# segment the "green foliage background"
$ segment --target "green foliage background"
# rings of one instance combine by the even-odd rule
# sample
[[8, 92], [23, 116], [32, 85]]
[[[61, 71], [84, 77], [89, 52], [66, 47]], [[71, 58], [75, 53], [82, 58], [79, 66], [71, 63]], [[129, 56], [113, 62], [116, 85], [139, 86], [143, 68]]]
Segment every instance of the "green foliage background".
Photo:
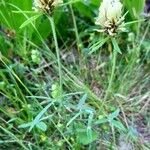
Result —
[[[102, 0], [64, 0], [64, 4], [56, 9], [53, 13], [55, 28], [51, 26], [49, 18], [38, 12], [33, 11], [32, 0], [1, 0], [0, 5], [0, 104], [0, 149], [13, 149], [17, 147], [18, 149], [35, 150], [41, 149], [46, 150], [52, 149], [56, 150], [75, 149], [75, 150], [86, 149], [92, 150], [99, 149], [117, 149], [121, 142], [123, 142], [135, 149], [142, 149], [146, 150], [150, 147], [149, 143], [142, 143], [138, 133], [145, 120], [145, 131], [149, 125], [149, 117], [147, 109], [149, 105], [148, 102], [150, 80], [149, 71], [150, 60], [149, 27], [149, 20], [144, 18], [142, 14], [144, 10], [145, 0], [122, 0], [124, 8], [124, 13], [128, 12], [124, 22], [130, 22], [127, 28], [128, 32], [120, 34], [116, 39], [118, 43], [114, 40], [112, 45], [105, 36], [96, 32], [95, 20], [98, 15], [98, 9]], [[112, 70], [113, 58], [113, 49], [121, 53], [117, 56], [117, 60], [115, 68], [114, 78], [108, 99], [104, 100]], [[56, 36], [53, 35], [56, 28]], [[120, 142], [120, 136], [124, 139]], [[56, 43], [58, 40], [58, 48]]]

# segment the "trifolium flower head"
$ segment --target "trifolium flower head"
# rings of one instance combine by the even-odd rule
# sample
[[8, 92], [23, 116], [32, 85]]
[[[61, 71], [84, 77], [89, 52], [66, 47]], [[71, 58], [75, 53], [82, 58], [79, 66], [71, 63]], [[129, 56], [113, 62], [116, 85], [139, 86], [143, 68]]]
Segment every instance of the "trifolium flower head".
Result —
[[102, 30], [97, 30], [101, 32], [101, 31], [105, 32], [110, 35], [112, 36], [116, 35], [117, 31], [120, 30], [124, 30], [124, 16], [122, 16], [122, 8], [123, 6], [121, 2], [119, 1], [121, 0], [103, 0], [103, 1], [100, 6], [99, 10], [99, 14], [97, 19], [95, 23], [98, 25], [100, 25], [102, 28]]
[[63, 0], [34, 0], [34, 3], [33, 3], [35, 10], [41, 10], [49, 14], [51, 14], [54, 8], [58, 6], [63, 3]]

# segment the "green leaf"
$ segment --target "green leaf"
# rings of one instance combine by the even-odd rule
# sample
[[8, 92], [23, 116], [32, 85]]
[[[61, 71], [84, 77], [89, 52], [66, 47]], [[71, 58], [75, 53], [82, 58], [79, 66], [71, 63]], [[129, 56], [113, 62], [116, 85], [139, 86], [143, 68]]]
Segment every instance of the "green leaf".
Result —
[[18, 128], [27, 128], [31, 126], [32, 122], [27, 122], [29, 123], [25, 123], [18, 126]]
[[91, 0], [91, 4], [95, 6], [99, 7], [100, 4], [102, 0]]
[[2, 20], [3, 25], [4, 24], [11, 29], [15, 30], [16, 32], [20, 31], [18, 30], [20, 26], [26, 19], [25, 15], [23, 14], [25, 13], [19, 14], [13, 13], [13, 11], [24, 11], [22, 10], [31, 11], [32, 9], [32, 4], [31, 0], [22, 1], [18, 0], [9, 0], [4, 4], [6, 5], [0, 5], [0, 23]]
[[3, 81], [1, 81], [0, 84], [0, 89], [3, 90], [6, 88], [6, 83]]
[[88, 6], [90, 5], [88, 5], [82, 1], [81, 3], [81, 1], [79, 2], [74, 3], [74, 5], [73, 5], [79, 12], [79, 13], [88, 18], [94, 21], [94, 16], [93, 18], [94, 13], [92, 9], [90, 9], [92, 8]]
[[83, 105], [84, 105], [87, 98], [87, 94], [84, 94], [82, 98], [80, 100], [77, 106], [77, 109], [80, 109], [78, 110], [82, 109]]
[[69, 126], [77, 117], [81, 115], [82, 112], [78, 112], [75, 116], [70, 119], [66, 126]]
[[34, 22], [32, 21], [34, 21], [41, 16], [41, 14], [37, 14], [39, 15], [36, 15], [30, 18], [23, 23], [20, 27], [21, 29], [28, 25], [29, 24]]
[[116, 118], [117, 118], [120, 112], [120, 111], [119, 107], [117, 110], [112, 113], [108, 116], [108, 120], [111, 121]]
[[118, 121], [114, 120], [112, 120], [111, 123], [113, 126], [120, 130], [125, 131], [126, 131], [126, 129], [122, 123]]
[[48, 36], [49, 34], [50, 36], [51, 31], [50, 24], [48, 18], [44, 18], [43, 16], [40, 16], [35, 22], [37, 32], [33, 32], [32, 37], [32, 41], [37, 45], [41, 44], [41, 42], [42, 42], [40, 37], [39, 37], [38, 33], [40, 33], [40, 35], [44, 41]]
[[121, 54], [122, 54], [122, 53], [118, 45], [118, 43], [117, 43], [115, 38], [112, 38], [112, 43], [115, 51]]
[[43, 122], [38, 122], [40, 123], [36, 124], [36, 127], [43, 131], [46, 131], [47, 129], [47, 125]]
[[137, 140], [139, 135], [137, 129], [135, 127], [129, 126], [128, 131], [128, 136], [130, 137], [136, 141]]
[[87, 132], [86, 128], [85, 130], [84, 128], [82, 132], [78, 132], [76, 136], [77, 136], [77, 142], [81, 144], [86, 145], [92, 143], [94, 141], [98, 138], [98, 133], [92, 130], [91, 130]]
[[35, 118], [32, 123], [29, 129], [29, 132], [32, 130], [35, 125], [39, 123], [41, 118], [44, 114], [49, 108], [52, 104], [53, 105], [54, 102], [53, 102], [49, 104], [35, 117]]
[[52, 85], [52, 90], [51, 94], [54, 99], [58, 99], [60, 97], [61, 93], [61, 88], [59, 84], [57, 83], [56, 83]]
[[106, 38], [105, 38], [96, 43], [91, 47], [90, 46], [91, 51], [88, 53], [91, 54], [99, 49], [108, 41], [109, 37], [108, 37]]
[[143, 10], [144, 10], [145, 0], [136, 0], [136, 2], [135, 4], [135, 0], [124, 0], [124, 4], [127, 9], [127, 11], [128, 9], [130, 14], [132, 18], [132, 19], [136, 19], [139, 18], [140, 15]]
[[94, 123], [97, 125], [108, 122], [108, 119], [107, 118], [103, 118], [98, 120]]
[[22, 1], [18, 0], [9, 0], [10, 3], [18, 7], [23, 10], [32, 10], [32, 1], [30, 0], [26, 0]]

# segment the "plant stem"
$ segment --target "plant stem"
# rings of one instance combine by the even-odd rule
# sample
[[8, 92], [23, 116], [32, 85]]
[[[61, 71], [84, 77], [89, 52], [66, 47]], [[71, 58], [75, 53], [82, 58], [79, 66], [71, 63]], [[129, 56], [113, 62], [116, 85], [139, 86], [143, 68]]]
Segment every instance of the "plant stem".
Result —
[[77, 42], [77, 45], [79, 53], [80, 55], [80, 49], [84, 47], [83, 46], [81, 40], [79, 36], [77, 25], [74, 13], [73, 9], [71, 4], [70, 3], [70, 8], [73, 21], [74, 29]]
[[60, 51], [58, 45], [57, 37], [55, 28], [54, 21], [52, 17], [47, 17], [49, 18], [52, 30], [52, 32], [54, 40], [57, 57], [57, 60], [59, 69], [59, 73], [60, 85], [61, 93], [62, 91], [62, 68], [60, 58]]
[[118, 53], [115, 49], [113, 52], [113, 57], [112, 64], [113, 62], [112, 67], [111, 76], [110, 76], [108, 88], [107, 87], [105, 98], [104, 96], [104, 101], [107, 100], [107, 99], [109, 95], [111, 90], [114, 77], [116, 65], [116, 63], [117, 53]]

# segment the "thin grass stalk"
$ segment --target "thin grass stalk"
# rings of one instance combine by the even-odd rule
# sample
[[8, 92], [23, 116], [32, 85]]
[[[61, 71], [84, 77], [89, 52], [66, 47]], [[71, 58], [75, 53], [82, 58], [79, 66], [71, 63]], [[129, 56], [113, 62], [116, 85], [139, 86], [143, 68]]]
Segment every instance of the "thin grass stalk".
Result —
[[60, 57], [60, 50], [58, 44], [56, 31], [55, 27], [54, 20], [53, 18], [48, 16], [52, 30], [53, 38], [54, 38], [55, 50], [56, 48], [57, 61], [59, 69], [58, 72], [59, 70], [59, 76], [60, 84], [61, 94], [62, 92], [62, 67]]
[[69, 5], [70, 7], [71, 13], [73, 21], [74, 29], [77, 42], [77, 44], [79, 55], [80, 53], [80, 49], [83, 47], [82, 44], [81, 40], [79, 36], [77, 25], [74, 12], [71, 4]]
[[111, 91], [112, 85], [114, 78], [116, 65], [117, 53], [118, 53], [115, 49], [113, 52], [113, 57], [112, 64], [113, 62], [112, 67], [111, 76], [110, 77], [108, 87], [106, 91], [105, 98], [104, 96], [104, 101], [108, 99], [109, 96]]

